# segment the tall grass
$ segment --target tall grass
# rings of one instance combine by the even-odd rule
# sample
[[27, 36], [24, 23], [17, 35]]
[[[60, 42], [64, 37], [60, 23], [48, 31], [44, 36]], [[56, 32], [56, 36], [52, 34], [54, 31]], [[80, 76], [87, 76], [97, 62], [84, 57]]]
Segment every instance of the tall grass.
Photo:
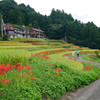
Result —
[[19, 62], [23, 64], [23, 65], [27, 64], [29, 57], [29, 53], [25, 50], [19, 50], [21, 51], [17, 50], [0, 50], [0, 64], [9, 64], [13, 65], [14, 64], [17, 62]]
[[24, 43], [12, 41], [0, 41], [0, 46], [32, 46], [32, 44], [30, 43]]

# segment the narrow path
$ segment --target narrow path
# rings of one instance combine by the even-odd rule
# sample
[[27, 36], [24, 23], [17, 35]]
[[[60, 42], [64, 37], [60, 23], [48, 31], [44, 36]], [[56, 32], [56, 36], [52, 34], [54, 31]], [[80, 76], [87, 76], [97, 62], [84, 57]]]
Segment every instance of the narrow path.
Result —
[[[70, 98], [68, 99], [68, 97], [61, 100], [64, 100], [100, 100], [100, 79], [97, 80], [89, 85], [88, 86], [84, 86], [84, 87], [79, 89], [74, 93], [70, 93], [70, 97], [69, 95]], [[80, 57], [82, 56], [78, 57], [71, 57], [79, 61], [93, 63], [91, 64], [97, 65], [100, 69], [100, 63], [98, 63], [90, 61], [85, 60]]]
[[79, 61], [83, 62], [87, 62], [98, 66], [99, 67], [100, 67], [100, 63], [95, 62], [91, 61], [88, 61], [81, 58], [81, 57], [85, 55], [81, 55], [80, 57], [74, 56], [76, 57], [70, 57], [73, 58]]

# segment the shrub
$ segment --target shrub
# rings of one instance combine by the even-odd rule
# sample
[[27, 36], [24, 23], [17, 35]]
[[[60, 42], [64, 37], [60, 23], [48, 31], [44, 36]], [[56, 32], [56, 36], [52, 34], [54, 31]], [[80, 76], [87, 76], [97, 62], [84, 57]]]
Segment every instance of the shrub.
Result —
[[95, 51], [96, 56], [99, 58], [100, 58], [99, 51]]

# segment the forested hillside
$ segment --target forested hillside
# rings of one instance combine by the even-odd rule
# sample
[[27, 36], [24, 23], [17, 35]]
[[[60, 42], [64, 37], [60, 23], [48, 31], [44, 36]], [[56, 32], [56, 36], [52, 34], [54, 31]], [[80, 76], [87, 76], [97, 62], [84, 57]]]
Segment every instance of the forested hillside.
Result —
[[100, 28], [99, 28], [92, 22], [85, 23], [85, 24], [80, 22], [80, 21], [74, 19], [71, 14], [68, 14], [63, 11], [59, 10], [52, 9], [51, 14], [49, 16], [43, 15], [35, 11], [33, 7], [32, 9], [28, 4], [27, 6], [24, 4], [19, 4], [19, 5], [13, 0], [4, 0], [0, 1], [0, 12], [3, 16], [4, 18], [4, 22], [7, 23], [22, 25], [25, 25], [31, 27], [39, 28], [43, 30], [48, 37], [48, 38], [53, 39], [65, 39], [65, 35], [66, 37], [67, 42], [70, 42], [76, 44], [76, 45], [85, 46], [92, 48], [96, 48], [100, 49]]

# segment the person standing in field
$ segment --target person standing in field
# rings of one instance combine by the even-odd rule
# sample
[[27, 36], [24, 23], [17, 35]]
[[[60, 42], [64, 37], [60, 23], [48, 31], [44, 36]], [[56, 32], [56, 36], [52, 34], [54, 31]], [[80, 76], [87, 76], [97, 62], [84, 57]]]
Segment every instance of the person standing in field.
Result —
[[74, 49], [72, 52], [72, 56], [76, 55], [75, 54]]
[[79, 57], [79, 49], [77, 52], [77, 57]]

